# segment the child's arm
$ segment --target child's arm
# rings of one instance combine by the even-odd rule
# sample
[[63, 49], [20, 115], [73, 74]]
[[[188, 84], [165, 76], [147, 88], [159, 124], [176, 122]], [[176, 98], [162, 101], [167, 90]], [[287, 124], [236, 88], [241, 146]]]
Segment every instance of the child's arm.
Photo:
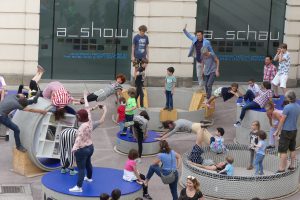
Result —
[[174, 94], [174, 92], [176, 85], [176, 78], [173, 83], [172, 90], [172, 94]]
[[131, 55], [131, 60], [134, 61], [135, 59], [134, 55], [135, 45], [133, 40]]
[[219, 60], [217, 56], [215, 56], [215, 61], [217, 66], [216, 71], [216, 77], [219, 77], [220, 76], [219, 69], [219, 64], [220, 64]]
[[141, 178], [139, 173], [135, 165], [133, 168], [134, 169], [134, 173], [137, 178], [139, 181], [143, 181]]

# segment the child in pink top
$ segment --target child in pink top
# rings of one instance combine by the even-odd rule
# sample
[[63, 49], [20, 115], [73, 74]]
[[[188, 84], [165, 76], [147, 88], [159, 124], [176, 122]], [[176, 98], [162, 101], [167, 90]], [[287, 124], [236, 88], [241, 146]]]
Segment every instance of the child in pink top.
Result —
[[138, 151], [134, 149], [129, 150], [128, 159], [125, 164], [124, 169], [123, 179], [126, 181], [131, 181], [129, 182], [135, 181], [138, 183], [143, 185], [143, 197], [147, 199], [152, 199], [150, 195], [148, 193], [148, 188], [144, 183], [145, 177], [144, 175], [139, 173], [136, 166], [137, 165], [135, 160], [138, 158]]

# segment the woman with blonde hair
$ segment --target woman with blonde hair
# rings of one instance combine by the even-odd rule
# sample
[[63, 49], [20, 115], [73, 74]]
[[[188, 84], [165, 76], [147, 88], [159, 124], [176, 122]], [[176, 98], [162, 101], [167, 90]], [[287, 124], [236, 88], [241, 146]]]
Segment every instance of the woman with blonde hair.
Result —
[[204, 200], [204, 198], [202, 192], [200, 190], [200, 184], [198, 180], [193, 176], [188, 176], [186, 182], [186, 188], [184, 188], [181, 190], [179, 200]]

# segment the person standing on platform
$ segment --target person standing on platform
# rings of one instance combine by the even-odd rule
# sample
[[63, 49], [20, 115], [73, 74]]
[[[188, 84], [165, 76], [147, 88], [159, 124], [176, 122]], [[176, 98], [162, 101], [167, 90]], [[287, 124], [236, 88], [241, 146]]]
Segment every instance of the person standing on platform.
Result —
[[125, 126], [121, 134], [119, 135], [126, 136], [127, 134], [127, 130], [129, 126], [130, 129], [129, 137], [132, 137], [133, 130], [133, 121], [134, 115], [136, 111], [137, 105], [135, 97], [136, 97], [136, 92], [135, 88], [129, 88], [128, 91], [129, 98], [127, 99], [125, 113]]
[[165, 79], [165, 88], [166, 104], [164, 110], [172, 111], [173, 109], [173, 96], [176, 84], [176, 77], [173, 75], [175, 70], [173, 67], [169, 67], [168, 69], [167, 67], [167, 75]]
[[201, 59], [201, 49], [202, 47], [206, 47], [207, 48], [209, 52], [214, 53], [214, 52], [210, 43], [209, 40], [205, 39], [203, 35], [203, 31], [196, 31], [196, 36], [192, 35], [186, 30], [187, 24], [186, 24], [183, 30], [183, 31], [187, 38], [189, 38], [192, 42], [192, 44], [189, 51], [188, 57], [194, 57], [196, 60], [196, 72], [200, 89], [201, 90], [203, 90], [202, 72], [201, 65], [202, 60]]

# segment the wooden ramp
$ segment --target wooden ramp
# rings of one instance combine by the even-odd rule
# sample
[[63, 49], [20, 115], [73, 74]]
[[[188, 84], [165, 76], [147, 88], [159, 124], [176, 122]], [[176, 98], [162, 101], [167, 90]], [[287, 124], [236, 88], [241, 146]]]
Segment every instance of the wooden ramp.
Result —
[[170, 120], [174, 121], [177, 120], [177, 111], [178, 110], [174, 109], [171, 111], [161, 109], [160, 112], [160, 120], [161, 122], [165, 121]]
[[194, 92], [192, 99], [190, 104], [189, 111], [195, 111], [199, 110], [201, 106], [204, 101], [206, 94], [201, 92]]

